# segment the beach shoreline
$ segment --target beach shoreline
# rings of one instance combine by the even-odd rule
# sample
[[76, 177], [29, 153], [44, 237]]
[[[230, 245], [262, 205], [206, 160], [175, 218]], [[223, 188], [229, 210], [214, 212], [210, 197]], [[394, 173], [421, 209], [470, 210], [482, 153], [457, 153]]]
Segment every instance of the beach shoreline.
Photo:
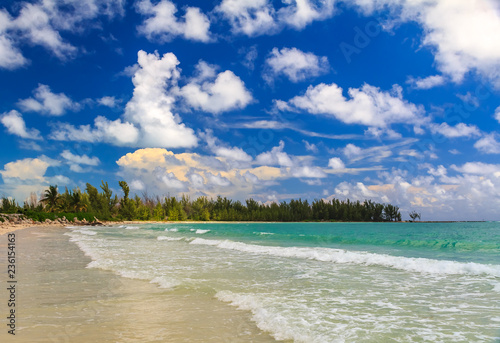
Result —
[[[268, 224], [271, 223], [283, 223], [281, 222], [253, 221], [99, 221], [99, 226], [125, 225], [156, 224], [233, 224], [256, 223]], [[96, 225], [91, 223], [84, 223], [80, 222], [74, 223], [73, 222], [61, 223], [53, 221], [53, 222], [16, 223], [10, 222], [0, 222], [0, 236], [8, 233], [33, 227], [58, 227], [63, 228], [67, 226], [79, 225], [83, 226], [90, 225]], [[463, 222], [468, 223], [483, 222], [485, 221], [401, 221], [399, 222], [384, 222], [387, 223], [419, 223], [423, 224], [428, 223], [458, 223]], [[361, 222], [337, 222], [340, 223], [363, 223]], [[335, 223], [333, 222], [310, 222], [313, 223]], [[302, 223], [311, 223], [309, 222], [299, 222]], [[295, 222], [286, 222], [290, 224]]]
[[[16, 337], [24, 342], [68, 341], [75, 343], [94, 341], [109, 343], [119, 341], [206, 342], [242, 342], [251, 340], [256, 342], [267, 343], [276, 341], [267, 334], [259, 330], [251, 320], [248, 312], [241, 311], [218, 300], [210, 292], [182, 287], [174, 289], [165, 289], [147, 280], [121, 276], [106, 269], [87, 267], [92, 260], [66, 235], [72, 230], [60, 224], [31, 226], [18, 224], [0, 228], [0, 253], [7, 255], [7, 232], [15, 232], [16, 246], [16, 286], [23, 291], [16, 294]], [[0, 334], [0, 341], [12, 338], [5, 329]], [[8, 313], [7, 303], [0, 305], [0, 313]], [[6, 282], [7, 273], [0, 276], [0, 282]], [[131, 222], [113, 222], [108, 224], [131, 224]]]

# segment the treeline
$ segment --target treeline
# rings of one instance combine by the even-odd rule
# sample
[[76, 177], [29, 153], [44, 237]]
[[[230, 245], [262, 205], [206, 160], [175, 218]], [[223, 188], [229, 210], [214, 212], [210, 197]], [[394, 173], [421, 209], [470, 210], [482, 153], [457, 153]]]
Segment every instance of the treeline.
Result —
[[14, 200], [3, 197], [1, 203], [0, 212], [7, 213], [19, 213], [38, 221], [59, 217], [63, 214], [67, 217], [77, 217], [80, 221], [84, 218], [90, 221], [95, 217], [100, 220], [139, 220], [143, 221], [154, 220], [159, 221], [163, 220], [180, 221], [188, 220], [203, 221], [277, 221], [281, 222], [300, 221], [365, 221], [369, 222], [392, 221], [401, 221], [401, 215], [398, 207], [390, 204], [382, 204], [367, 200], [363, 202], [342, 201], [335, 199], [330, 201], [314, 200], [311, 204], [306, 200], [294, 200], [279, 203], [263, 204], [251, 199], [246, 200], [244, 204], [239, 201], [235, 201], [219, 196], [215, 199], [209, 199], [203, 195], [192, 201], [186, 194], [179, 198], [173, 197], [151, 197], [144, 193], [141, 197], [137, 195], [130, 197], [130, 189], [125, 181], [118, 182], [124, 195], [120, 197], [109, 188], [108, 183], [103, 181], [99, 189], [87, 183], [84, 192], [78, 188], [71, 190], [66, 188], [64, 192], [59, 192], [57, 186], [49, 186], [39, 201], [34, 193], [21, 206]]

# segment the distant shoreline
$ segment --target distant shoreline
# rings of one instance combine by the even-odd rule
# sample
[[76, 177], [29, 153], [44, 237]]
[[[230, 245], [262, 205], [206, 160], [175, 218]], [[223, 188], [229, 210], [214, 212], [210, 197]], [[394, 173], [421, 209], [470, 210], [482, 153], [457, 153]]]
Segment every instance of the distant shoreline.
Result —
[[[316, 221], [288, 222], [258, 221], [101, 221], [102, 226], [136, 224], [218, 224], [233, 224], [256, 223], [268, 224], [269, 223], [376, 223], [378, 222], [337, 221]], [[32, 227], [59, 227], [64, 228], [68, 226], [88, 226], [92, 224], [73, 223], [69, 222], [64, 224], [54, 222], [52, 223], [45, 223], [20, 224], [4, 223], [0, 223], [0, 236], [7, 233]], [[474, 223], [489, 222], [484, 220], [474, 220], [470, 221], [418, 221], [380, 222], [379, 223], [389, 223], [387, 224], [396, 223]]]

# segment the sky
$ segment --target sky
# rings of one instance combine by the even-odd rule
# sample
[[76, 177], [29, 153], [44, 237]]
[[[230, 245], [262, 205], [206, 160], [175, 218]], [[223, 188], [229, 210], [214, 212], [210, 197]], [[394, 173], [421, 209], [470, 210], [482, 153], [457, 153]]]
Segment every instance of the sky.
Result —
[[495, 0], [191, 0], [43, 0], [27, 1], [2, 0], [0, 11], [0, 195], [14, 197], [20, 204], [34, 191], [40, 196], [49, 185], [85, 189], [86, 182], [98, 187], [104, 179], [120, 195], [119, 180], [126, 180], [133, 194], [155, 196], [224, 196], [236, 200], [253, 199], [266, 203], [299, 199], [347, 199], [363, 201], [367, 199], [399, 206], [404, 220], [410, 211], [420, 212], [423, 220], [500, 220], [500, 3]]

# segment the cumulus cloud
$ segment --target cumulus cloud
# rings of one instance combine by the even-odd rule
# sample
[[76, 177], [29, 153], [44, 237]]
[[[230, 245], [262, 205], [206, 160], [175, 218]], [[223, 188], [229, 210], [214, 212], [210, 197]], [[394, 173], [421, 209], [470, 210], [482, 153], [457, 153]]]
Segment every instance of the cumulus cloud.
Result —
[[475, 148], [482, 153], [487, 154], [500, 154], [500, 142], [496, 140], [497, 136], [495, 133], [490, 133], [492, 134], [487, 134], [476, 142], [474, 145]]
[[212, 40], [210, 32], [210, 19], [196, 7], [187, 7], [182, 21], [176, 17], [177, 9], [176, 5], [168, 0], [162, 0], [154, 5], [150, 0], [141, 0], [136, 3], [136, 8], [139, 13], [148, 18], [144, 20], [142, 25], [138, 27], [138, 31], [151, 40], [158, 40], [161, 42], [167, 42], [179, 36], [191, 40], [204, 42], [208, 42]]
[[268, 166], [276, 166], [282, 169], [283, 174], [288, 177], [301, 178], [322, 178], [326, 177], [326, 173], [319, 167], [310, 165], [310, 159], [296, 156], [291, 156], [284, 151], [285, 143], [281, 140], [278, 146], [273, 147], [270, 151], [265, 152], [258, 155], [254, 161], [258, 164]]
[[216, 7], [215, 11], [221, 13], [230, 23], [233, 33], [238, 34], [244, 34], [248, 36], [255, 36], [265, 34], [274, 34], [280, 31], [285, 27], [289, 27], [298, 30], [302, 29], [314, 21], [327, 19], [333, 15], [335, 0], [312, 1], [310, 0], [291, 0], [283, 1], [283, 6], [277, 10], [273, 7], [272, 2], [268, 0], [224, 0]]
[[229, 147], [222, 144], [219, 139], [213, 136], [213, 131], [208, 129], [204, 132], [200, 133], [200, 137], [205, 140], [209, 148], [216, 156], [225, 158], [230, 161], [243, 162], [252, 162], [252, 157], [245, 152], [240, 148], [236, 147]]
[[24, 57], [19, 49], [14, 45], [14, 41], [12, 37], [8, 34], [8, 30], [12, 28], [13, 26], [12, 18], [8, 12], [0, 8], [0, 68], [3, 68], [11, 70], [16, 69], [25, 65], [28, 63], [28, 60]]
[[434, 75], [424, 78], [418, 78], [416, 79], [412, 77], [409, 78], [407, 82], [409, 84], [414, 88], [417, 89], [430, 89], [445, 84], [446, 80], [443, 76], [439, 75]]
[[296, 29], [302, 29], [306, 26], [314, 21], [327, 19], [333, 15], [335, 0], [309, 1], [311, 0], [297, 0], [293, 1], [284, 1], [289, 5], [281, 8], [278, 12], [278, 17], [280, 21]]
[[112, 108], [115, 107], [117, 107], [121, 100], [117, 99], [113, 96], [104, 96], [104, 97], [97, 99], [97, 103], [100, 105]]
[[12, 110], [11, 112], [5, 113], [0, 116], [0, 122], [6, 127], [8, 132], [12, 134], [16, 135], [22, 138], [40, 140], [38, 139], [42, 139], [40, 135], [40, 131], [36, 129], [27, 129], [25, 122], [22, 116], [18, 111]]
[[334, 170], [340, 170], [345, 169], [345, 165], [343, 161], [339, 158], [338, 157], [334, 157], [329, 159], [328, 167], [332, 168]]
[[498, 107], [497, 107], [494, 114], [494, 118], [500, 123], [500, 106]]
[[275, 77], [282, 75], [286, 77], [293, 82], [297, 82], [324, 74], [329, 71], [329, 65], [327, 57], [319, 57], [310, 52], [304, 52], [296, 48], [283, 48], [280, 50], [274, 47], [266, 61], [266, 70], [264, 74], [264, 78], [268, 83], [272, 83]]
[[243, 197], [279, 178], [290, 177], [283, 174], [280, 169], [268, 166], [251, 167], [247, 166], [240, 167], [236, 166], [226, 157], [204, 156], [194, 153], [182, 153], [176, 154], [165, 149], [155, 148], [148, 148], [139, 150], [122, 156], [117, 162], [121, 169], [120, 176], [134, 180], [141, 180], [144, 184], [146, 189], [153, 189], [157, 192], [171, 193], [173, 195], [184, 192], [195, 195], [206, 195], [215, 197], [219, 195], [235, 197], [243, 195]]
[[53, 93], [48, 85], [39, 84], [37, 88], [33, 92], [34, 97], [20, 100], [18, 102], [18, 106], [25, 111], [31, 111], [52, 116], [62, 116], [69, 110], [75, 111], [80, 109], [80, 105], [74, 102], [63, 93]]
[[69, 179], [63, 175], [47, 176], [46, 174], [49, 167], [54, 167], [60, 165], [58, 161], [51, 159], [44, 155], [34, 158], [27, 158], [14, 161], [5, 164], [3, 168], [0, 172], [4, 183], [0, 185], [0, 191], [15, 197], [16, 200], [21, 201], [27, 198], [31, 192], [41, 192], [50, 184], [66, 185], [70, 183]]
[[113, 144], [119, 146], [134, 146], [139, 141], [140, 132], [132, 123], [124, 122], [120, 119], [113, 121], [101, 116], [97, 116], [94, 121], [94, 127], [87, 125], [81, 125], [77, 127], [67, 123], [57, 123], [53, 125], [53, 130], [50, 135], [49, 138], [62, 141], [81, 141], [93, 143], [96, 142], [103, 142]]
[[173, 112], [174, 97], [166, 91], [167, 87], [176, 86], [180, 73], [177, 67], [179, 62], [174, 54], [167, 53], [160, 57], [158, 53], [148, 54], [141, 50], [138, 54], [138, 63], [140, 67], [136, 72], [132, 80], [135, 87], [132, 99], [127, 103], [124, 115], [124, 119], [140, 128], [141, 133], [138, 146], [181, 147], [191, 147], [197, 145], [197, 140], [193, 130], [185, 126]]
[[290, 169], [290, 175], [294, 177], [301, 178], [314, 178], [312, 179], [321, 178], [325, 178], [327, 175], [322, 169], [316, 166], [311, 166], [305, 165], [303, 166], [295, 166], [291, 168]]
[[231, 71], [227, 70], [216, 75], [215, 67], [201, 60], [196, 66], [197, 74], [189, 83], [180, 89], [180, 93], [188, 105], [195, 109], [216, 114], [227, 111], [241, 109], [247, 106], [253, 99], [251, 94], [246, 88], [243, 81]]
[[276, 165], [282, 167], [290, 167], [294, 166], [294, 163], [290, 157], [287, 153], [283, 151], [285, 144], [281, 139], [278, 146], [272, 148], [270, 151], [259, 154], [256, 158], [256, 163], [263, 165]]
[[47, 169], [51, 164], [44, 159], [38, 158], [27, 158], [25, 159], [19, 160], [12, 162], [10, 162], [4, 165], [4, 170], [1, 170], [0, 173], [4, 179], [4, 181], [7, 179], [32, 180], [37, 181], [43, 181], [45, 173]]
[[72, 153], [68, 150], [64, 150], [60, 155], [62, 156], [69, 165], [71, 170], [75, 172], [82, 172], [85, 170], [80, 165], [89, 166], [96, 166], [100, 164], [100, 161], [98, 157], [90, 157], [86, 155], [76, 155]]
[[143, 184], [145, 189], [154, 189], [155, 193], [177, 195], [184, 193], [198, 196], [205, 195], [212, 197], [220, 195], [238, 199], [244, 199], [263, 191], [269, 186], [274, 185], [276, 181], [295, 178], [305, 182], [310, 182], [315, 179], [325, 178], [328, 174], [321, 168], [311, 164], [310, 158], [302, 156], [290, 156], [283, 151], [285, 144], [281, 142], [279, 146], [257, 157], [257, 161], [241, 163], [233, 163], [232, 156], [201, 155], [197, 153], [174, 153], [166, 149], [154, 148], [140, 149], [122, 156], [117, 162], [120, 168], [119, 175], [126, 180], [140, 180]]
[[275, 21], [276, 11], [268, 0], [224, 0], [216, 7], [216, 11], [222, 14], [229, 22], [232, 28], [233, 33], [238, 34], [244, 34], [248, 36], [255, 36], [263, 34], [269, 34], [278, 31], [278, 25]]
[[447, 176], [445, 166], [429, 167], [429, 175], [413, 175], [404, 170], [395, 169], [390, 172], [379, 172], [379, 180], [370, 182], [341, 182], [335, 188], [335, 192], [327, 198], [335, 197], [342, 199], [361, 200], [370, 199], [378, 202], [395, 204], [399, 206], [404, 220], [410, 211], [415, 210], [422, 213], [422, 220], [448, 220], [452, 217], [456, 220], [496, 220], [498, 216], [498, 206], [500, 206], [500, 198], [497, 190], [500, 185], [499, 165], [486, 165], [473, 162], [460, 166], [451, 166], [459, 173], [455, 176]]
[[431, 124], [430, 126], [431, 132], [440, 134], [448, 138], [467, 137], [477, 137], [481, 135], [481, 133], [478, 127], [474, 125], [468, 125], [464, 123], [459, 123], [454, 126], [451, 126], [446, 123], [438, 124]]
[[26, 44], [42, 46], [59, 59], [65, 60], [76, 55], [78, 49], [61, 37], [61, 31], [77, 33], [87, 29], [100, 27], [98, 17], [103, 16], [108, 19], [124, 14], [124, 0], [82, 0], [77, 2], [70, 0], [55, 1], [16, 2], [17, 16], [13, 17], [4, 9], [0, 9], [0, 68], [15, 69], [24, 66], [30, 62], [22, 54], [19, 47]]
[[60, 123], [55, 125], [50, 137], [57, 140], [78, 140], [92, 142], [106, 142], [120, 146], [147, 147], [192, 147], [197, 145], [197, 139], [192, 129], [185, 126], [178, 115], [173, 113], [173, 109], [176, 98], [174, 94], [180, 74], [177, 66], [179, 62], [174, 54], [167, 53], [160, 57], [157, 52], [149, 54], [141, 50], [138, 54], [138, 66], [132, 79], [134, 86], [133, 96], [127, 104], [122, 118], [113, 121], [101, 116], [97, 117], [94, 121], [94, 127], [83, 125], [77, 127], [64, 123]]
[[422, 44], [430, 48], [434, 54], [437, 67], [442, 73], [448, 76], [455, 82], [461, 82], [466, 74], [470, 71], [476, 71], [485, 77], [490, 79], [500, 88], [500, 41], [491, 39], [492, 32], [500, 32], [500, 10], [496, 0], [469, 1], [446, 0], [442, 1], [356, 0], [354, 2], [365, 14], [370, 14], [377, 10], [390, 9], [398, 22], [414, 21], [420, 24], [424, 30]]
[[451, 168], [457, 171], [465, 174], [484, 175], [492, 174], [500, 178], [500, 165], [496, 164], [492, 164], [480, 162], [468, 162], [461, 166], [452, 165]]
[[419, 125], [425, 122], [423, 115], [423, 108], [407, 101], [403, 99], [400, 86], [395, 86], [391, 92], [383, 91], [376, 87], [366, 84], [359, 88], [350, 88], [348, 91], [349, 99], [344, 97], [342, 88], [334, 83], [329, 85], [322, 83], [316, 86], [310, 86], [304, 95], [294, 97], [287, 102], [281, 101], [276, 101], [277, 108], [282, 111], [305, 111], [309, 113], [330, 116], [347, 124], [357, 124], [378, 127], [386, 127], [393, 123], [406, 123]]

